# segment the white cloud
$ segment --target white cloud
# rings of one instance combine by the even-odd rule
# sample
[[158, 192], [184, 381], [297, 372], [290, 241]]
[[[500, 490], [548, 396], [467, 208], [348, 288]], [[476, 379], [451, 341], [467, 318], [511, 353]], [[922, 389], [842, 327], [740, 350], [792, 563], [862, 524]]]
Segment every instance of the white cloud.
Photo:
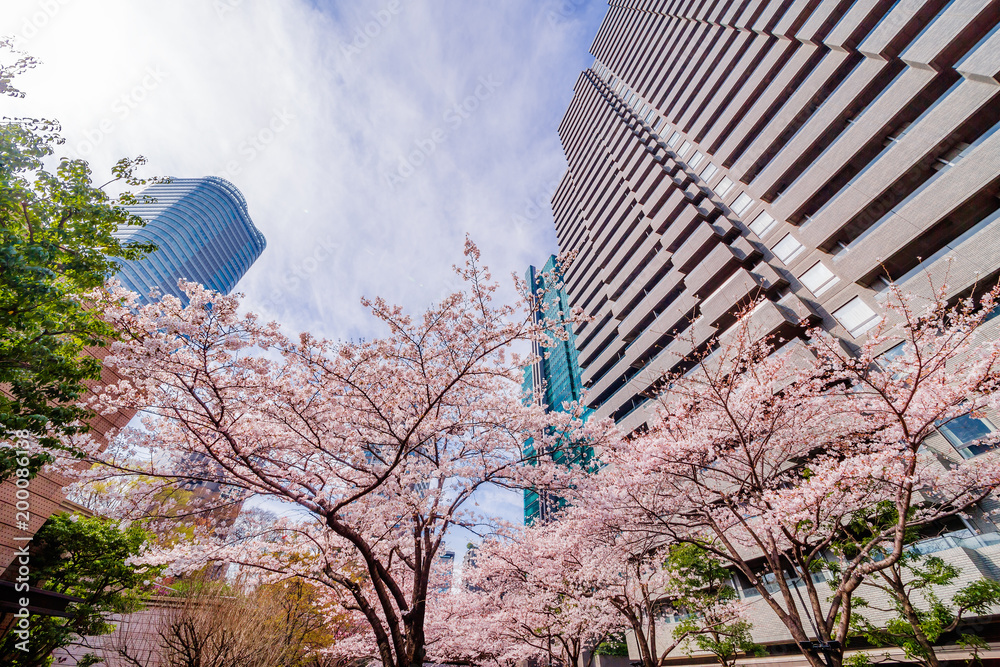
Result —
[[[557, 247], [547, 198], [566, 166], [556, 132], [580, 71], [591, 62], [587, 51], [607, 7], [602, 0], [406, 1], [335, 2], [295, 0], [5, 0], [0, 33], [19, 35], [21, 47], [45, 62], [18, 81], [27, 99], [0, 98], [0, 115], [54, 117], [63, 122], [67, 153], [87, 158], [102, 176], [120, 156], [142, 154], [150, 158], [149, 173], [179, 176], [224, 175], [242, 189], [252, 216], [268, 240], [269, 247], [240, 284], [250, 307], [295, 329], [335, 338], [378, 335], [374, 322], [358, 303], [361, 295], [380, 295], [418, 310], [442, 295], [451, 280], [450, 265], [460, 262], [464, 235], [470, 232], [496, 276], [522, 274], [529, 263], [541, 264]], [[500, 511], [518, 516], [514, 501], [496, 499]]]
[[118, 156], [142, 153], [150, 159], [150, 172], [182, 176], [223, 174], [244, 190], [254, 220], [268, 238], [269, 248], [240, 285], [250, 305], [294, 327], [336, 337], [374, 334], [371, 320], [358, 304], [360, 295], [379, 295], [419, 308], [440, 296], [450, 282], [450, 265], [460, 261], [464, 233], [471, 233], [497, 277], [543, 261], [556, 245], [548, 207], [515, 225], [514, 219], [549, 190], [566, 166], [556, 132], [604, 7], [602, 3], [508, 0], [502, 3], [374, 1], [342, 3], [268, 2], [261, 0], [87, 0], [8, 0], [1, 32], [28, 36], [20, 44], [46, 63], [20, 80], [28, 99], [9, 102], [4, 114], [55, 116], [63, 122], [69, 153], [89, 158], [97, 169], [107, 169]]

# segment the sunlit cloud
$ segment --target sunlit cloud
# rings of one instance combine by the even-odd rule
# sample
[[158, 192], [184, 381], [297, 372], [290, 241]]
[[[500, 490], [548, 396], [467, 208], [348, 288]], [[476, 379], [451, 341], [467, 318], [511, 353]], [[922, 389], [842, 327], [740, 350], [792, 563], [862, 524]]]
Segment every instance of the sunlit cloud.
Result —
[[269, 248], [240, 285], [250, 306], [289, 325], [334, 337], [373, 335], [372, 321], [359, 305], [359, 296], [376, 294], [421, 308], [450, 287], [450, 265], [460, 261], [464, 234], [471, 233], [498, 277], [517, 272], [556, 249], [550, 213], [526, 216], [535, 201], [547, 198], [566, 165], [555, 131], [580, 70], [588, 64], [587, 47], [606, 8], [603, 3], [516, 1], [500, 2], [265, 2], [261, 0], [186, 0], [164, 3], [151, 0], [19, 0], [5, 3], [1, 33], [19, 35], [21, 46], [45, 62], [22, 80], [27, 99], [3, 102], [5, 114], [57, 117], [64, 123], [67, 154], [86, 158], [104, 172], [119, 156], [143, 153], [150, 159], [150, 172], [182, 176], [218, 174], [236, 183], [247, 196], [253, 218], [268, 238]]

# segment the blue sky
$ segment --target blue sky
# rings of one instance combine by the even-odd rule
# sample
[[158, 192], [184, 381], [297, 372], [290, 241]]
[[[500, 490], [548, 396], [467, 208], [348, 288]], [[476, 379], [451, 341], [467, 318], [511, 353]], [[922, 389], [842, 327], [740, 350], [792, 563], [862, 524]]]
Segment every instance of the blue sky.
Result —
[[[16, 35], [22, 48], [45, 62], [18, 82], [27, 99], [0, 98], [0, 115], [58, 118], [63, 124], [67, 155], [88, 159], [103, 176], [119, 156], [143, 154], [149, 159], [148, 173], [184, 177], [220, 174], [244, 191], [254, 221], [268, 238], [268, 248], [239, 285], [249, 307], [290, 327], [334, 338], [378, 336], [378, 329], [358, 300], [375, 294], [420, 310], [452, 287], [450, 265], [460, 262], [465, 233], [470, 233], [496, 276], [522, 274], [529, 263], [541, 264], [557, 248], [548, 200], [566, 162], [555, 131], [570, 101], [578, 73], [593, 61], [587, 52], [608, 6], [604, 0], [281, 0], [4, 0], [0, 16], [0, 35]], [[484, 495], [480, 504], [509, 519], [520, 516], [520, 496], [498, 492]]]

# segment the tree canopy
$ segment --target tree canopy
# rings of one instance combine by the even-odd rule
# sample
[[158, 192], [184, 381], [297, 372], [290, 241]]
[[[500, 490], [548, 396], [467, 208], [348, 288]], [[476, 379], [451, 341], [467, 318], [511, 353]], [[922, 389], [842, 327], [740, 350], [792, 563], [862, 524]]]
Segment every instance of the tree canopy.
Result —
[[9, 631], [0, 641], [0, 663], [14, 667], [41, 667], [47, 664], [53, 650], [81, 641], [85, 637], [109, 634], [115, 627], [108, 621], [111, 615], [132, 612], [141, 608], [143, 600], [152, 589], [151, 584], [163, 567], [133, 562], [147, 549], [151, 535], [137, 523], [122, 528], [116, 521], [99, 517], [85, 517], [63, 513], [51, 517], [35, 535], [30, 553], [30, 585], [82, 599], [67, 606], [69, 617], [33, 616], [30, 621], [30, 639], [27, 652], [16, 646], [21, 641], [15, 633]]

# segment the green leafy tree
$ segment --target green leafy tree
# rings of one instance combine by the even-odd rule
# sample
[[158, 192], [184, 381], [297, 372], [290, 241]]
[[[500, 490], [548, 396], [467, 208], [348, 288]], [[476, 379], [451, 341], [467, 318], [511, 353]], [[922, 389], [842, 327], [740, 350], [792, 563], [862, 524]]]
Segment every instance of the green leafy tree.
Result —
[[309, 667], [318, 661], [323, 650], [333, 645], [337, 626], [329, 621], [324, 602], [316, 586], [298, 578], [263, 586], [258, 592], [264, 603], [272, 609], [272, 621], [281, 631], [279, 643], [284, 649], [281, 664], [293, 667]]
[[[86, 294], [104, 284], [118, 269], [117, 260], [135, 260], [156, 248], [148, 244], [123, 243], [113, 235], [120, 226], [145, 224], [124, 207], [139, 201], [130, 189], [151, 182], [136, 176], [136, 168], [144, 163], [144, 158], [123, 159], [112, 169], [113, 179], [98, 188], [93, 185], [91, 171], [85, 160], [54, 158], [55, 148], [63, 143], [57, 123], [42, 120], [6, 119], [0, 125], [0, 386], [0, 432], [4, 440], [0, 452], [0, 482], [11, 476], [15, 467], [15, 453], [10, 439], [14, 431], [28, 432], [40, 447], [32, 450], [29, 468], [32, 476], [50, 459], [52, 449], [67, 448], [64, 438], [87, 430], [90, 411], [76, 404], [87, 389], [87, 382], [100, 378], [101, 362], [86, 352], [87, 347], [105, 345], [116, 336], [114, 330], [87, 307]], [[112, 184], [127, 191], [115, 198], [103, 190]], [[9, 68], [0, 74], [9, 93]]]
[[678, 600], [677, 606], [701, 610], [679, 623], [674, 630], [674, 635], [679, 636], [683, 633], [689, 633], [689, 646], [692, 641], [697, 648], [715, 655], [720, 664], [726, 667], [735, 665], [737, 657], [741, 655], [761, 657], [767, 654], [764, 647], [752, 641], [751, 635], [752, 623], [742, 618], [734, 617], [725, 610], [726, 605], [738, 600], [738, 594], [732, 584], [732, 573], [705, 550], [694, 544], [682, 544], [670, 549], [669, 565], [672, 570], [684, 573], [684, 584], [685, 596]]
[[627, 641], [624, 632], [613, 632], [603, 641], [599, 643], [593, 652], [596, 655], [626, 657], [629, 655]]
[[[867, 582], [865, 586], [882, 591], [890, 600], [891, 608], [881, 609], [862, 598], [855, 598], [855, 607], [872, 609], [896, 614], [884, 627], [869, 620], [861, 613], [856, 612], [851, 619], [853, 634], [863, 637], [874, 646], [881, 647], [891, 646], [901, 648], [908, 660], [927, 667], [939, 667], [939, 662], [935, 649], [943, 635], [959, 630], [956, 644], [969, 648], [974, 655], [989, 646], [976, 633], [960, 632], [961, 622], [966, 614], [982, 615], [1000, 603], [1000, 582], [988, 579], [979, 579], [968, 584], [957, 591], [949, 604], [940, 598], [934, 588], [953, 584], [960, 574], [960, 569], [936, 556], [925, 556], [909, 550], [896, 564], [879, 572], [878, 577]], [[858, 665], [869, 664], [870, 658], [862, 654], [853, 661]]]
[[[82, 599], [67, 606], [68, 618], [35, 615], [30, 617], [30, 636], [27, 653], [16, 646], [22, 640], [11, 630], [0, 641], [0, 664], [11, 667], [44, 667], [51, 664], [51, 652], [78, 642], [85, 638], [111, 633], [115, 628], [108, 620], [111, 615], [137, 611], [150, 590], [152, 581], [164, 567], [135, 564], [130, 560], [142, 553], [151, 535], [136, 523], [122, 529], [115, 521], [99, 517], [84, 517], [63, 513], [50, 518], [36, 534], [30, 554], [31, 585]], [[94, 664], [92, 657], [79, 664]]]
[[741, 655], [759, 657], [767, 655], [766, 649], [752, 640], [750, 632], [753, 624], [743, 619], [710, 628], [693, 637], [694, 643], [702, 650], [715, 655], [719, 663], [725, 667], [729, 667], [736, 664], [736, 659]]

